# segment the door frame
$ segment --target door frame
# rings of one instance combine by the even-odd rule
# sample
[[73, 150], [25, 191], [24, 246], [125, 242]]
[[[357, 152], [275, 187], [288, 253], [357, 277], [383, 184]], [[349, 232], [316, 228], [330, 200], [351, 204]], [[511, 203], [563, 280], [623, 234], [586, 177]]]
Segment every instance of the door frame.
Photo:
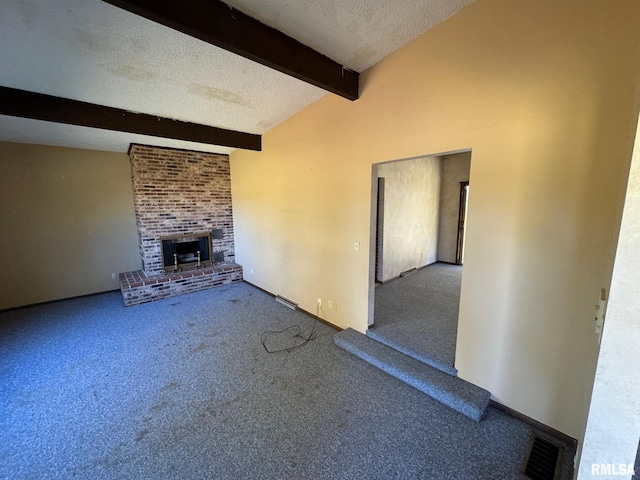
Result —
[[463, 258], [466, 223], [466, 218], [468, 202], [469, 181], [460, 182], [460, 200], [458, 222], [458, 232], [456, 252], [456, 265], [463, 265]]

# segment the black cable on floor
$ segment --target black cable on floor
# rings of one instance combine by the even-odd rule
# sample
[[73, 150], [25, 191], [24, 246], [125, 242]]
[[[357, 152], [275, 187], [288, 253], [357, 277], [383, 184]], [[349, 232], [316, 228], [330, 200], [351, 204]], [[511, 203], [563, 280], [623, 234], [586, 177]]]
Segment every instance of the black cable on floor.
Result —
[[[285, 351], [291, 351], [305, 345], [317, 337], [316, 324], [317, 326], [317, 318], [319, 315], [319, 305], [317, 305], [316, 312], [317, 314], [314, 320], [311, 331], [308, 337], [303, 337], [300, 325], [293, 325], [278, 331], [266, 331], [261, 334], [261, 342], [263, 347], [267, 353], [275, 353]], [[297, 333], [291, 338], [299, 338], [304, 341], [300, 344], [290, 347], [273, 350], [269, 350], [265, 342], [267, 336], [275, 334], [281, 334], [286, 332], [291, 329], [297, 329]]]

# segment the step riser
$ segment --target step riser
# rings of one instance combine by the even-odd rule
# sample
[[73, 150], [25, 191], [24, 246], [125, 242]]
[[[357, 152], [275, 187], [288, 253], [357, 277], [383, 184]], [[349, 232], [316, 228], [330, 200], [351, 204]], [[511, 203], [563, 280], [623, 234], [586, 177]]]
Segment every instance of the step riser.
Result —
[[450, 375], [457, 376], [458, 372], [454, 366], [444, 364], [412, 351], [404, 348], [400, 345], [396, 345], [389, 341], [386, 337], [378, 335], [375, 331], [368, 330], [367, 335], [377, 341], [397, 350], [418, 360], [432, 367], [442, 371]]
[[489, 392], [465, 381], [436, 369], [353, 330], [348, 329], [335, 335], [334, 340], [335, 344], [363, 360], [419, 390], [447, 406], [476, 421], [480, 421], [491, 397]]

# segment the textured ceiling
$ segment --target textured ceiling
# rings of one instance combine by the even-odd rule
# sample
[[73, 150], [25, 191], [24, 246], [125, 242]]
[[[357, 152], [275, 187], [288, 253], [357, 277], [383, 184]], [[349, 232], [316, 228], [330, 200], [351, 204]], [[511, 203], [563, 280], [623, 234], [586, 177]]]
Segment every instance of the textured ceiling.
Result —
[[[1, 0], [0, 8], [0, 85], [244, 132], [261, 134], [323, 96], [325, 91], [115, 7], [99, 0]], [[454, 13], [473, 0], [404, 0], [393, 2], [386, 0], [231, 0], [230, 5], [302, 42], [351, 69], [361, 71], [376, 63], [393, 51]], [[227, 153], [230, 148], [16, 118], [0, 115], [0, 141], [44, 144], [124, 152], [132, 142]]]

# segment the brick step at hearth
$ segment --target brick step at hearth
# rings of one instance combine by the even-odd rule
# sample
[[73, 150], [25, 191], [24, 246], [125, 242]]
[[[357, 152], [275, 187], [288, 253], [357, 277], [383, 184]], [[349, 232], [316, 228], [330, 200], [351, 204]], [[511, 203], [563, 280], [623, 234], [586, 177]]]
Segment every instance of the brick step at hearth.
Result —
[[202, 290], [240, 281], [243, 279], [243, 273], [242, 266], [232, 262], [215, 264], [205, 268], [173, 273], [167, 273], [151, 276], [147, 276], [142, 270], [120, 273], [119, 278], [120, 288], [125, 306], [129, 306]]

